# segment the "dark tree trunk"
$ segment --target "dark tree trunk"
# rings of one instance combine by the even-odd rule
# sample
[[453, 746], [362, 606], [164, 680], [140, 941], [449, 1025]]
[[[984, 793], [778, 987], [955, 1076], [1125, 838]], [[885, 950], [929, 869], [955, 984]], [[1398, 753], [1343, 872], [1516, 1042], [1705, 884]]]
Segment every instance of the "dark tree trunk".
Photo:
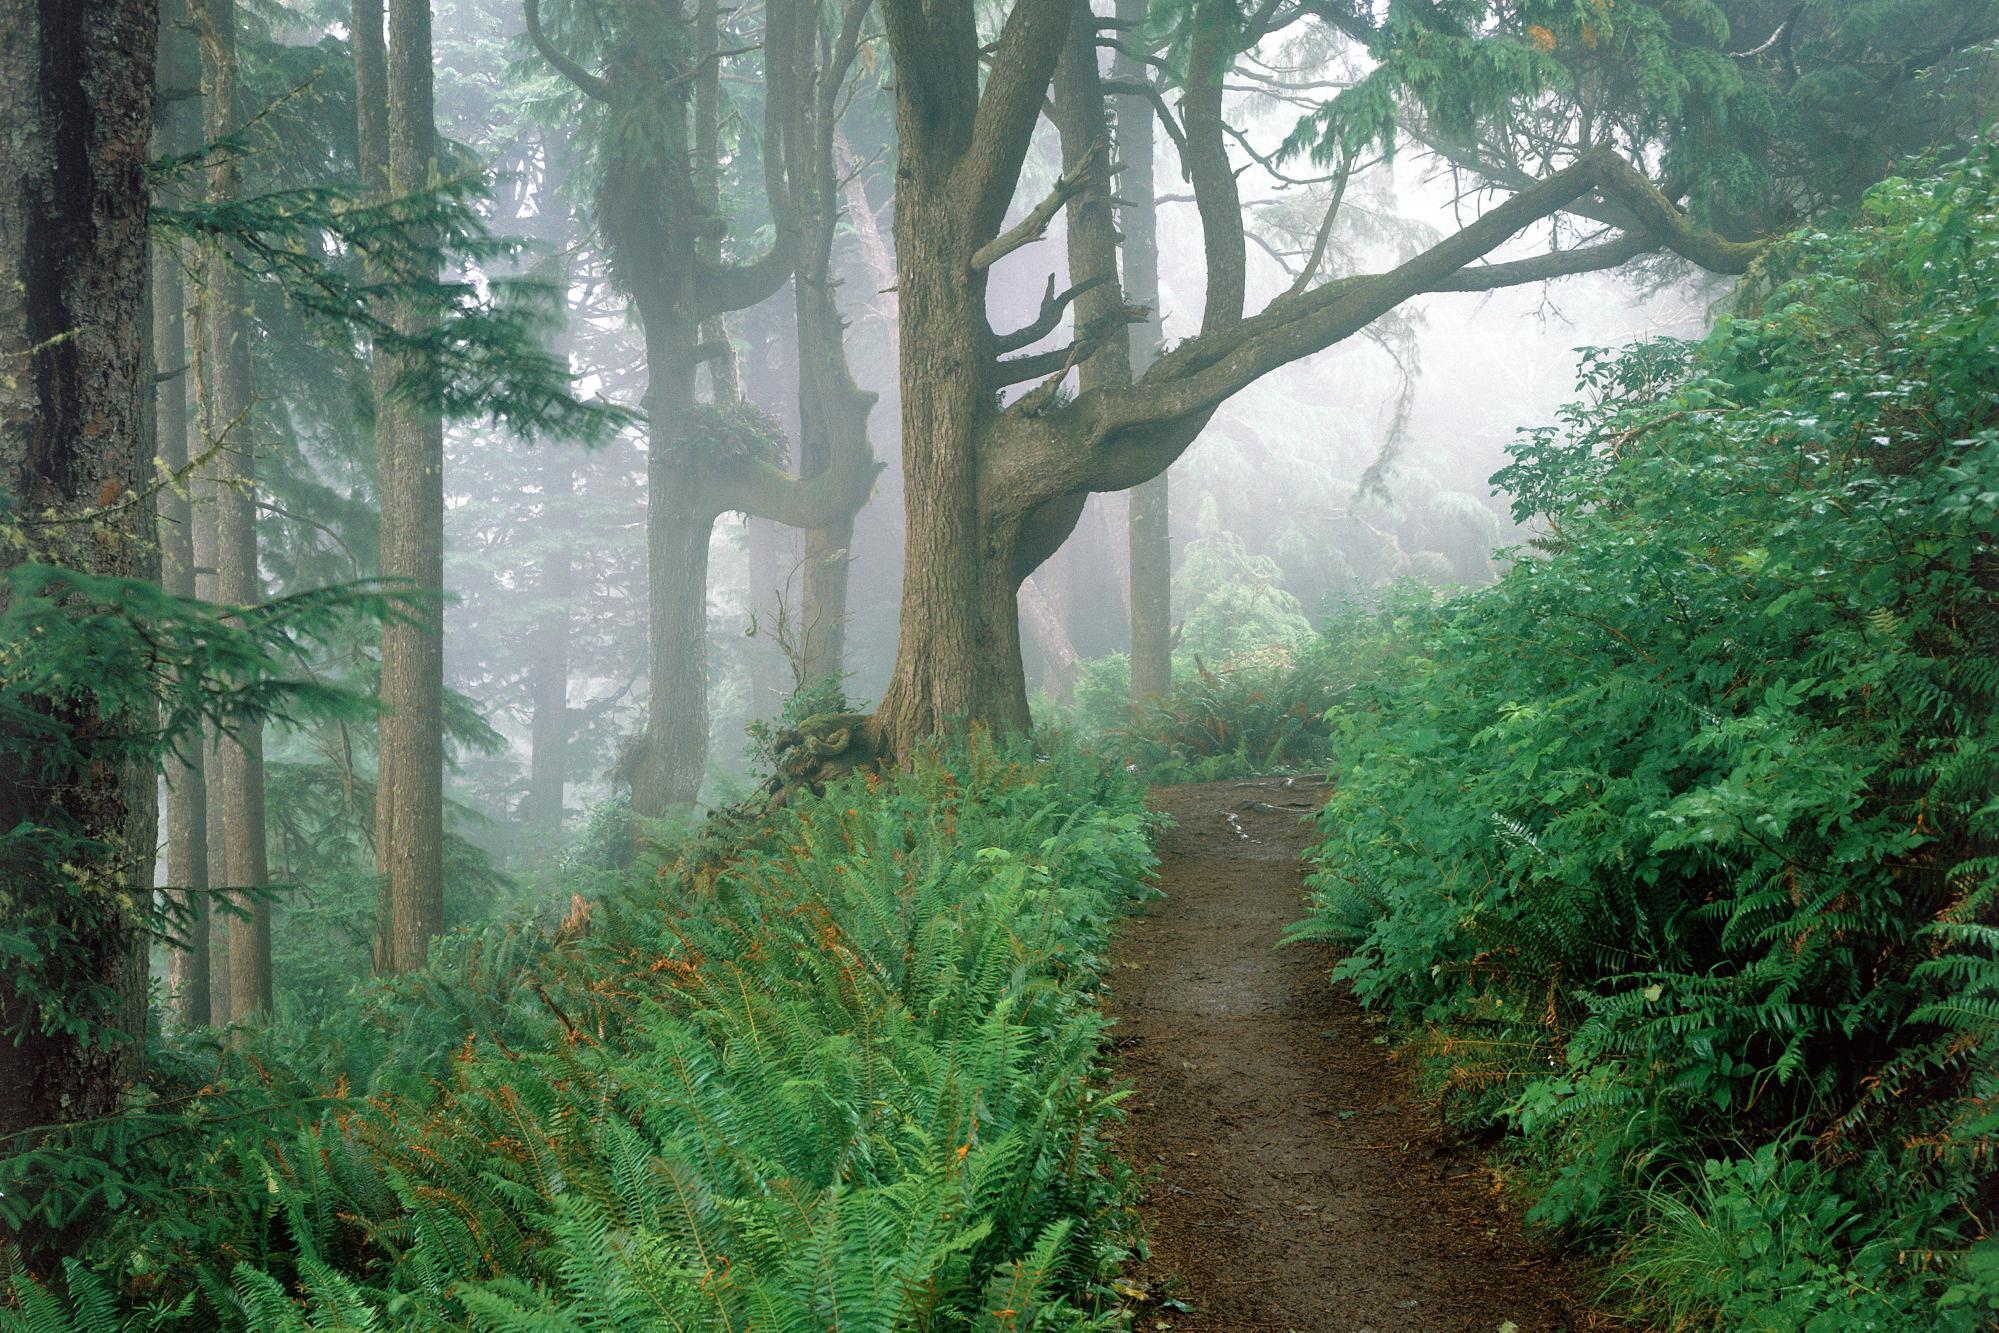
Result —
[[[1148, 98], [1128, 95], [1121, 100], [1116, 129], [1117, 151], [1124, 168], [1118, 179], [1123, 285], [1127, 302], [1148, 312], [1145, 321], [1130, 331], [1132, 373], [1141, 375], [1155, 360], [1162, 333], [1159, 293], [1154, 113]], [[1168, 474], [1164, 471], [1130, 491], [1128, 526], [1131, 693], [1134, 702], [1167, 692], [1171, 682], [1171, 563]], [[1117, 0], [1116, 17], [1129, 26], [1121, 30], [1121, 43], [1113, 57], [1113, 77], [1128, 84], [1150, 79], [1150, 67], [1128, 50], [1141, 42], [1146, 0]]]
[[[224, 604], [249, 607], [263, 600], [256, 541], [254, 395], [251, 372], [251, 329], [242, 281], [227, 255], [210, 255], [204, 284], [209, 386], [205, 434], [211, 446], [220, 445], [215, 464], [217, 597]], [[268, 884], [264, 807], [262, 727], [246, 720], [220, 741], [213, 796], [223, 815], [225, 883], [237, 893], [230, 929], [230, 1020], [266, 1012], [271, 1000], [270, 903], [242, 892]], [[235, 0], [196, 0], [207, 88], [207, 131], [212, 140], [232, 133], [240, 126]], [[211, 172], [210, 198], [218, 203], [240, 196], [240, 169], [234, 155], [222, 155]]]
[[[191, 358], [186, 325], [187, 293], [182, 274], [183, 255], [174, 246], [155, 246], [152, 301], [154, 357], [160, 376], [155, 405], [156, 453], [164, 467], [179, 478], [159, 494], [161, 581], [166, 592], [189, 599], [197, 594], [194, 513], [181, 473], [189, 466]], [[169, 949], [167, 988], [173, 1018], [185, 1027], [201, 1027], [211, 1022], [211, 966], [209, 940], [206, 779], [203, 736], [186, 737], [184, 756], [170, 756], [166, 763], [166, 878], [169, 889], [182, 891], [176, 929], [182, 945]], [[201, 141], [200, 51], [186, 23], [185, 4], [168, 0], [161, 17], [155, 147], [163, 155], [180, 155], [192, 151]]]
[[[442, 596], [443, 584], [443, 429], [436, 408], [403, 391], [416, 368], [401, 354], [387, 358], [377, 351], [396, 390], [377, 408], [383, 575], [406, 582], [423, 600], [410, 617], [384, 626], [381, 650], [381, 719], [377, 844], [386, 872], [389, 913], [377, 923], [376, 963], [382, 972], [399, 973], [423, 966], [431, 940], [442, 930], [443, 708]], [[425, 191], [433, 180], [435, 151], [430, 0], [389, 0], [386, 76], [389, 191], [397, 196]], [[430, 316], [412, 302], [402, 302], [392, 316], [399, 334], [420, 335]]]
[[[8, 7], [0, 26], [0, 167], [0, 366], [0, 508], [13, 518], [50, 512], [67, 519], [108, 510], [99, 521], [20, 526], [28, 548], [9, 543], [2, 562], [31, 558], [94, 573], [150, 579], [156, 572], [153, 505], [132, 501], [152, 480], [146, 167], [153, 127], [157, 18], [154, 0], [66, 0]], [[12, 926], [46, 925], [69, 934], [62, 976], [9, 963], [0, 979], [0, 1136], [37, 1124], [99, 1116], [114, 1110], [134, 1066], [145, 1019], [144, 930], [129, 908], [152, 891], [156, 775], [137, 766], [90, 765], [51, 784], [26, 770], [48, 757], [28, 754], [16, 735], [0, 738], [0, 827], [67, 824], [98, 848], [72, 870], [57, 869], [32, 850], [0, 871], [0, 915]], [[84, 745], [108, 727], [146, 727], [149, 718], [106, 718], [68, 704], [49, 703], [47, 711]], [[68, 992], [44, 993], [44, 980]]]

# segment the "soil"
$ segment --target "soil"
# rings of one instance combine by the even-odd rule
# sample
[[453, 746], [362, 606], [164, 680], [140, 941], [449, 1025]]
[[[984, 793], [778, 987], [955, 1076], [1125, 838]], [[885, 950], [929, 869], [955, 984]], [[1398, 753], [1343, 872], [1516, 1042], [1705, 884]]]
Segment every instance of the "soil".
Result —
[[1160, 900], [1125, 926], [1115, 947], [1114, 1013], [1119, 1072], [1134, 1088], [1120, 1147], [1151, 1179], [1143, 1207], [1152, 1254], [1131, 1276], [1148, 1294], [1137, 1328], [1335, 1333], [1495, 1333], [1510, 1326], [1522, 1333], [1595, 1328], [1570, 1274], [1522, 1231], [1477, 1150], [1456, 1144], [1380, 1039], [1383, 1029], [1328, 980], [1334, 954], [1314, 944], [1275, 948], [1282, 930], [1303, 915], [1301, 854], [1325, 788], [1280, 779], [1158, 788], [1152, 802], [1177, 821], [1160, 838]]

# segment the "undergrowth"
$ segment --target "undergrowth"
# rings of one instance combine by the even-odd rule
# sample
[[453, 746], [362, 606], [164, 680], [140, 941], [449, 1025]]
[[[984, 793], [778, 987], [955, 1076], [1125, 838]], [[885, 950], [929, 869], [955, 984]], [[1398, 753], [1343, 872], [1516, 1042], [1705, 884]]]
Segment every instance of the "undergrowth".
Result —
[[1499, 480], [1545, 537], [1493, 587], [1443, 603], [1401, 602], [1343, 630], [1381, 642], [1386, 662], [1334, 714], [1342, 784], [1322, 818], [1313, 916], [1300, 930], [1350, 947], [1336, 974], [1405, 1022], [1450, 1115], [1505, 1134], [1538, 1221], [1611, 1256], [1619, 1294], [1649, 1323], [1668, 1328], [1970, 1330], [1999, 1318], [1994, 1142], [1999, 1142], [1999, 799], [1999, 338], [1999, 151], [1875, 189], [1854, 226], [1793, 236], [1768, 255], [1731, 316], [1700, 344], [1655, 343], [1595, 357], [1564, 429], [1531, 433]]
[[142, 1103], [123, 1115], [0, 1144], [0, 1218], [24, 1245], [0, 1257], [15, 1268], [0, 1330], [119, 1329], [1087, 1329], [1117, 1321], [1109, 1279], [1130, 1241], [1129, 1176], [1102, 1142], [1119, 1102], [1096, 1067], [1104, 1023], [1095, 1006], [1108, 930], [1152, 865], [1137, 784], [1069, 751], [1038, 761], [1026, 747], [980, 743], [890, 781], [850, 779], [727, 837], [695, 839], [573, 914], [552, 936], [514, 924], [446, 938], [425, 971], [375, 987], [317, 1024], [243, 1031], [232, 1045], [158, 1044]]

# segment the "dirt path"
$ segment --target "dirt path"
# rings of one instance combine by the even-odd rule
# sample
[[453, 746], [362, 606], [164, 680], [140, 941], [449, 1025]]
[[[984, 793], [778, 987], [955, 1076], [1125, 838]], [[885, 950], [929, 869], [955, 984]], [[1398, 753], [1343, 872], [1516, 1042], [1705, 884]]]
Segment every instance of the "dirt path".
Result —
[[1273, 948], [1282, 929], [1301, 914], [1299, 853], [1311, 831], [1299, 818], [1324, 798], [1319, 788], [1273, 784], [1205, 784], [1160, 789], [1153, 802], [1178, 822], [1161, 837], [1161, 900], [1126, 926], [1115, 950], [1118, 1066], [1135, 1087], [1123, 1145], [1131, 1160], [1155, 1175], [1145, 1207], [1153, 1255], [1136, 1280], [1193, 1308], [1187, 1313], [1162, 1305], [1138, 1324], [1190, 1333], [1229, 1330], [1311, 1333], [1496, 1333], [1509, 1322], [1522, 1333], [1585, 1328], [1558, 1270], [1505, 1213], [1477, 1156], [1444, 1147], [1436, 1114], [1415, 1097], [1359, 1007], [1328, 986], [1329, 955], [1313, 947]]

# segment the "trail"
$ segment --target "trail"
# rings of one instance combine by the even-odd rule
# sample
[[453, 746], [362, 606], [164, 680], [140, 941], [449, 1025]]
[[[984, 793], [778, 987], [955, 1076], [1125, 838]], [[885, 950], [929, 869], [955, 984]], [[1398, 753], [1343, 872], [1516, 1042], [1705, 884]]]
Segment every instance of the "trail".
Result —
[[1119, 1071], [1135, 1087], [1122, 1145], [1130, 1160], [1153, 1175], [1144, 1207], [1153, 1254], [1135, 1277], [1192, 1309], [1150, 1308], [1136, 1326], [1192, 1333], [1267, 1330], [1301, 1333], [1494, 1333], [1509, 1321], [1522, 1333], [1590, 1327], [1559, 1268], [1504, 1209], [1478, 1153], [1451, 1147], [1432, 1108], [1416, 1096], [1361, 1009], [1327, 982], [1331, 956], [1320, 947], [1273, 948], [1283, 928], [1301, 915], [1301, 852], [1311, 832], [1300, 818], [1324, 800], [1324, 789], [1278, 781], [1159, 788], [1152, 801], [1177, 821], [1161, 838], [1160, 900], [1125, 926], [1114, 952]]

